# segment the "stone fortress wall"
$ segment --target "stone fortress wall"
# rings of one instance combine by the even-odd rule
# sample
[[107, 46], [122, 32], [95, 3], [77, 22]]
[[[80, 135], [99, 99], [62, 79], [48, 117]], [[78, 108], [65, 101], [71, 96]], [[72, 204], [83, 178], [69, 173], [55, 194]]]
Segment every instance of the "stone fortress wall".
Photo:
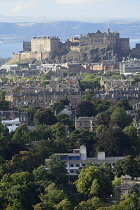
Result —
[[12, 58], [13, 62], [17, 62], [21, 61], [25, 59], [36, 58], [34, 59], [40, 60], [46, 58], [52, 54], [59, 54], [61, 55], [64, 50], [67, 52], [72, 51], [76, 51], [80, 52], [98, 48], [102, 49], [103, 48], [110, 48], [114, 50], [118, 49], [123, 52], [127, 52], [130, 50], [129, 43], [129, 38], [120, 38], [120, 36], [118, 32], [112, 32], [111, 33], [109, 29], [106, 30], [108, 31], [103, 33], [98, 30], [96, 33], [89, 33], [86, 35], [82, 35], [78, 37], [70, 38], [64, 43], [62, 43], [58, 37], [33, 37], [33, 39], [29, 42], [23, 42], [23, 51], [18, 54], [13, 54]]

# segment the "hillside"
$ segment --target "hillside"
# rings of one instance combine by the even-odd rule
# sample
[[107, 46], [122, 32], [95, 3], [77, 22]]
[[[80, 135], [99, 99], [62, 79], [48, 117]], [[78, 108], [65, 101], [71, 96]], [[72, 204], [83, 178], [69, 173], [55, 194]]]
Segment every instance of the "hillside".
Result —
[[[107, 21], [103, 22], [93, 23], [88, 23], [73, 21], [52, 21], [54, 22], [40, 23], [29, 22], [25, 23], [21, 22], [15, 23], [0, 22], [0, 41], [5, 42], [15, 42], [30, 41], [32, 37], [37, 36], [57, 36], [62, 40], [60, 41], [65, 41], [67, 38], [77, 36], [81, 34], [85, 35], [84, 34], [95, 32], [99, 29], [103, 32], [106, 31], [106, 30], [108, 26]], [[109, 22], [109, 26], [111, 31], [116, 31], [120, 32], [120, 36], [123, 37], [128, 37], [132, 39], [138, 39], [140, 38], [140, 34], [139, 30], [140, 26], [140, 21], [115, 20]]]

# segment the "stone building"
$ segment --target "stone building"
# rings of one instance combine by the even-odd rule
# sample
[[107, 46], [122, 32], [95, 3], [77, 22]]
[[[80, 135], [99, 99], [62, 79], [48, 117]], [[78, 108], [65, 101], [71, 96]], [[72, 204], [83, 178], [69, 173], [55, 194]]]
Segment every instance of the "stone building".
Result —
[[79, 117], [79, 118], [75, 120], [75, 129], [77, 130], [81, 130], [85, 129], [90, 131], [94, 131], [93, 130], [96, 126], [96, 118], [92, 117]]
[[56, 53], [60, 52], [60, 39], [57, 37], [34, 37], [31, 41], [31, 52], [45, 53], [48, 52]]
[[96, 33], [89, 33], [86, 35], [82, 35], [79, 37], [74, 38], [70, 38], [69, 40], [71, 43], [71, 50], [84, 51], [92, 49], [100, 48], [98, 49], [106, 48], [110, 48], [113, 50], [119, 49], [120, 51], [124, 52], [128, 52], [130, 49], [129, 42], [129, 38], [120, 38], [120, 36], [118, 32], [110, 32], [110, 29], [108, 29], [106, 30], [108, 31], [103, 33], [98, 30]]
[[140, 58], [140, 43], [138, 43], [134, 46], [136, 47], [131, 49], [133, 50], [130, 51], [130, 56]]
[[117, 192], [117, 196], [119, 200], [123, 195], [128, 194], [132, 186], [137, 186], [137, 189], [140, 194], [140, 177], [133, 177], [132, 179], [132, 177], [128, 175], [125, 175], [121, 177], [121, 185], [120, 185], [116, 188]]
[[67, 97], [71, 104], [72, 108], [76, 108], [79, 103], [81, 100], [81, 92], [79, 91], [75, 92], [70, 90], [68, 91], [62, 90], [64, 91], [42, 91], [44, 90], [37, 92], [30, 92], [32, 91], [26, 92], [12, 92], [12, 91], [6, 94], [5, 99], [10, 102], [10, 107], [12, 108], [16, 106], [17, 107], [22, 105], [26, 105], [27, 106], [33, 104], [31, 105], [38, 106], [44, 108], [48, 108], [52, 104], [58, 100], [65, 98], [67, 95]]
[[31, 42], [27, 42], [23, 41], [23, 51], [31, 51]]
[[71, 51], [76, 51], [80, 52], [87, 51], [93, 49], [104, 49], [118, 50], [121, 52], [127, 52], [130, 50], [129, 43], [129, 38], [120, 38], [120, 36], [118, 32], [110, 32], [110, 28], [105, 32], [103, 33], [98, 30], [96, 33], [89, 33], [86, 35], [82, 35], [78, 37], [70, 38], [64, 43], [60, 42], [60, 39], [57, 37], [33, 37], [31, 41], [32, 42], [23, 42], [23, 51], [18, 54], [13, 54], [12, 57], [13, 62], [18, 62], [27, 59], [36, 58], [34, 59], [41, 60], [47, 58], [52, 54], [56, 54], [62, 55]]

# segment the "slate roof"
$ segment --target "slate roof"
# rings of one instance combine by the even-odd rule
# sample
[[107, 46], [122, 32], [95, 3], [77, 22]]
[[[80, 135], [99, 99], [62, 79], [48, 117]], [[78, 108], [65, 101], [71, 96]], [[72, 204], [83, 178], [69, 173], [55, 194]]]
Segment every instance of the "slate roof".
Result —
[[92, 121], [96, 121], [96, 118], [92, 117], [80, 117], [75, 121], [79, 122], [78, 121], [82, 122], [80, 121], [85, 121], [83, 122], [87, 121], [88, 121], [88, 122], [92, 120]]
[[117, 189], [129, 190], [131, 186], [130, 184], [125, 183], [117, 187]]

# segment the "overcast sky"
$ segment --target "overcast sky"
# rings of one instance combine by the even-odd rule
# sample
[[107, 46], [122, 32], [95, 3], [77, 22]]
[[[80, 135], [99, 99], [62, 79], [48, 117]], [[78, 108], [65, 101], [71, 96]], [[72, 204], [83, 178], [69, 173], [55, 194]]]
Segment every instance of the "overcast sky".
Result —
[[107, 19], [112, 18], [140, 18], [140, 0], [132, 0], [134, 1], [128, 0], [0, 0], [0, 15], [11, 16], [31, 16], [42, 17], [42, 19], [46, 21], [49, 20], [87, 20], [92, 21], [96, 18], [103, 18]]

